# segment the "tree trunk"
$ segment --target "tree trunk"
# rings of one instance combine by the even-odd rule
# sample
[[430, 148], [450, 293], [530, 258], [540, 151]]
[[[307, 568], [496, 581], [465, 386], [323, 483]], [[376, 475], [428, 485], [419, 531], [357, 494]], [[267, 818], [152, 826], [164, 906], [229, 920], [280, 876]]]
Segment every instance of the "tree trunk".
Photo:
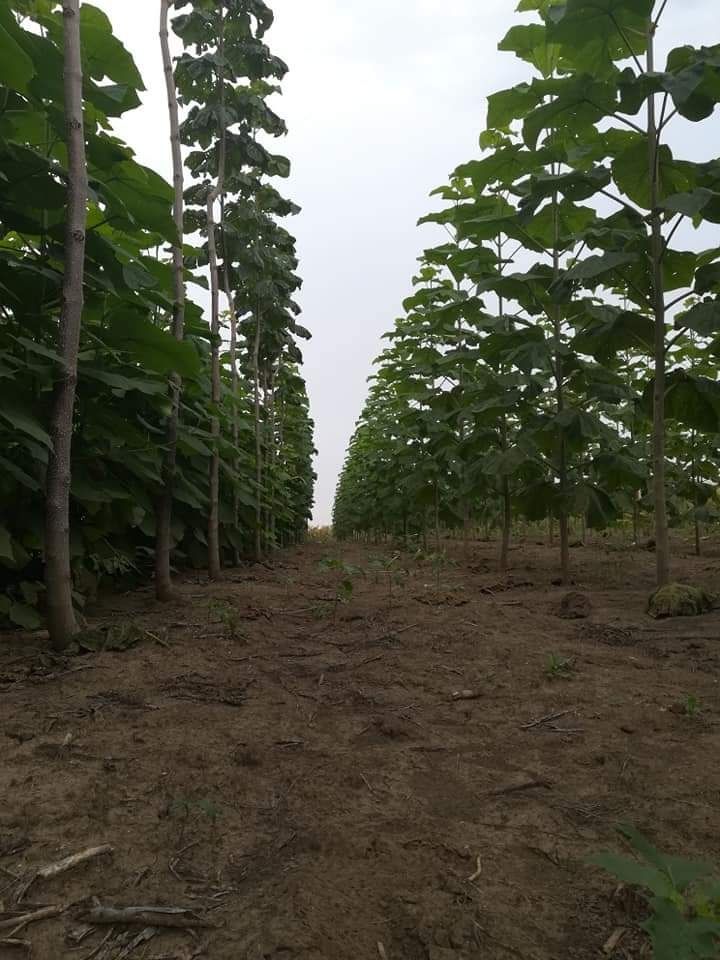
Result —
[[[512, 526], [512, 510], [510, 482], [507, 473], [503, 473], [502, 484], [503, 521], [500, 557], [500, 572], [506, 572], [508, 568]], [[508, 426], [508, 416], [505, 411], [502, 416], [500, 438], [502, 451], [507, 452], [509, 435]], [[498, 296], [499, 315], [503, 320], [503, 328], [507, 333], [510, 329], [510, 320], [505, 318], [504, 309], [504, 297]], [[498, 238], [497, 245], [498, 262], [501, 263], [501, 272], [505, 272], [502, 264], [503, 246], [502, 240]], [[505, 373], [505, 365], [501, 363], [500, 372]]]
[[[558, 472], [560, 492], [560, 506], [558, 511], [561, 563], [561, 576], [563, 584], [568, 584], [570, 577], [569, 528], [569, 521], [567, 505], [568, 469], [567, 460], [567, 446], [564, 433], [561, 433], [558, 454]], [[556, 382], [556, 411], [559, 415], [564, 409], [564, 380], [563, 361], [561, 351], [561, 315], [558, 307], [552, 307], [555, 342], [555, 355], [554, 359]], [[560, 265], [558, 245], [559, 241], [559, 226], [557, 216], [558, 196], [556, 192], [553, 199], [554, 215], [553, 271], [555, 280], [560, 277]]]
[[[233, 499], [233, 525], [236, 532], [239, 528], [239, 501], [237, 486], [240, 470], [237, 452], [239, 441], [239, 425], [237, 409], [239, 380], [237, 366], [237, 313], [234, 298], [231, 290], [228, 257], [224, 239], [223, 238], [224, 258], [224, 266], [223, 270], [225, 293], [228, 303], [230, 318], [230, 340], [229, 349], [231, 369], [232, 417], [232, 437], [234, 450], [233, 465], [234, 484]], [[239, 564], [240, 560], [239, 550], [235, 547], [234, 554], [235, 565]]]
[[256, 325], [253, 355], [254, 395], [255, 429], [256, 477], [256, 515], [255, 538], [255, 559], [259, 561], [262, 557], [262, 497], [263, 475], [262, 452], [262, 431], [260, 415], [260, 366], [259, 359], [261, 339], [261, 317], [259, 307], [256, 311]]
[[434, 516], [435, 534], [436, 552], [440, 554], [441, 548], [440, 514], [439, 484], [436, 478], [435, 485], [435, 493]]
[[[655, 329], [654, 348], [653, 441], [653, 473], [656, 555], [656, 575], [658, 588], [670, 581], [670, 555], [666, 503], [665, 404], [665, 362], [666, 354], [665, 297], [663, 271], [664, 241], [662, 231], [662, 214], [658, 206], [660, 201], [659, 166], [659, 144], [660, 132], [657, 126], [655, 96], [651, 94], [648, 100], [648, 135], [649, 169], [651, 192], [651, 238], [653, 289], [653, 308]], [[655, 26], [651, 23], [649, 28], [647, 62], [647, 70], [650, 75], [654, 72], [654, 60]]]
[[693, 490], [693, 514], [694, 526], [695, 556], [700, 557], [702, 552], [701, 547], [701, 528], [698, 516], [699, 503], [698, 486], [698, 476], [696, 456], [696, 435], [693, 429], [691, 440], [693, 451], [693, 456], [691, 466], [691, 479]]
[[211, 420], [212, 450], [209, 474], [208, 558], [208, 573], [211, 580], [219, 579], [221, 572], [219, 506], [220, 455], [219, 451], [220, 429], [219, 407], [221, 398], [220, 355], [219, 280], [214, 205], [223, 192], [225, 165], [224, 71], [222, 64], [224, 53], [224, 30], [225, 24], [223, 7], [218, 52], [221, 65], [219, 69], [220, 97], [220, 117], [221, 127], [217, 182], [208, 195], [206, 208], [211, 296], [211, 403], [213, 408]]
[[73, 421], [77, 382], [77, 369], [83, 306], [83, 291], [88, 188], [83, 113], [80, 13], [80, 0], [63, 0], [64, 36], [64, 87], [68, 161], [68, 190], [65, 233], [65, 264], [59, 332], [58, 352], [61, 358], [61, 369], [55, 389], [49, 431], [53, 443], [48, 465], [46, 492], [45, 549], [48, 627], [53, 648], [60, 650], [69, 644], [78, 627], [73, 607], [70, 544], [70, 498]]
[[[174, 296], [172, 330], [174, 337], [179, 341], [183, 340], [184, 330], [185, 292], [183, 246], [184, 226], [183, 169], [179, 129], [179, 109], [168, 36], [168, 20], [170, 0], [161, 0], [160, 27], [160, 41], [168, 104], [170, 123], [174, 194], [173, 215], [177, 233], [177, 244], [172, 248]], [[172, 510], [176, 467], [180, 401], [182, 384], [179, 374], [173, 373], [170, 380], [171, 410], [166, 429], [165, 450], [162, 476], [163, 488], [156, 505], [155, 588], [158, 601], [168, 601], [172, 598], [171, 561], [171, 536]]]
[[509, 555], [511, 539], [512, 525], [512, 509], [509, 479], [504, 476], [502, 485], [503, 487], [502, 495], [503, 503], [503, 521], [500, 560], [500, 568], [501, 572], [507, 572], [509, 565]]

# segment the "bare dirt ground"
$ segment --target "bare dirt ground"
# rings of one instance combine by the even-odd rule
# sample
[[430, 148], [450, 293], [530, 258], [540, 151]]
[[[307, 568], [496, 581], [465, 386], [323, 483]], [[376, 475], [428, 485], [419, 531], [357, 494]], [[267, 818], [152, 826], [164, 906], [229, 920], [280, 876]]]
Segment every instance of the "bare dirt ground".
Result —
[[[645, 957], [638, 898], [618, 895], [615, 882], [584, 862], [596, 850], [623, 847], [614, 828], [632, 822], [666, 850], [720, 860], [720, 688], [720, 611], [701, 618], [654, 622], [643, 614], [655, 567], [652, 554], [600, 544], [572, 551], [577, 586], [593, 604], [589, 619], [565, 620], [556, 615], [564, 589], [553, 585], [557, 553], [531, 539], [515, 547], [509, 576], [495, 573], [495, 544], [475, 543], [466, 561], [456, 544], [445, 545], [457, 562], [430, 567], [405, 555], [392, 566], [401, 583], [378, 571], [354, 576], [353, 599], [334, 608], [336, 573], [317, 567], [322, 557], [340, 557], [367, 570], [391, 548], [319, 543], [279, 554], [270, 565], [230, 570], [220, 584], [185, 578], [175, 604], [159, 606], [149, 590], [109, 598], [92, 610], [91, 625], [134, 624], [141, 639], [130, 649], [53, 659], [42, 639], [0, 637], [0, 936], [31, 942], [35, 960], [145, 958], [231, 960], [463, 960], [577, 960]], [[171, 906], [192, 911], [188, 914], [152, 914], [136, 926], [86, 924], [93, 897], [104, 907]], [[710, 546], [708, 558], [678, 557], [676, 575], [717, 590], [720, 562]], [[35, 874], [42, 867], [102, 843], [113, 850], [48, 879]], [[59, 914], [18, 929], [18, 916], [51, 905]], [[689, 718], [681, 707], [689, 694], [700, 702], [700, 714]], [[571, 664], [553, 677], [547, 672], [550, 654]], [[24, 955], [21, 946], [0, 946], [1, 960]], [[626, 930], [615, 949], [602, 950], [619, 927]]]

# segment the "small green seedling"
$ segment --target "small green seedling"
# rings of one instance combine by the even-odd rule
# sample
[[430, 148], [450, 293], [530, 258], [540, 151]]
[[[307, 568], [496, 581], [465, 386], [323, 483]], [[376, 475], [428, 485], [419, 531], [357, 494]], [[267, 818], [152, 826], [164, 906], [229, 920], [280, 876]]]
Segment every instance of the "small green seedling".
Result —
[[335, 574], [335, 592], [333, 608], [333, 617], [337, 612], [337, 608], [340, 603], [349, 603], [352, 599], [354, 592], [354, 578], [359, 575], [364, 575], [364, 571], [360, 568], [335, 558], [323, 558], [319, 564], [320, 570], [331, 571]]
[[242, 619], [238, 611], [232, 604], [216, 600], [211, 600], [209, 608], [209, 618], [224, 625], [226, 635], [231, 639], [236, 641], [247, 639], [241, 628]]
[[448, 557], [447, 553], [443, 551], [437, 552], [427, 552], [419, 549], [415, 555], [416, 562], [421, 566], [426, 564], [430, 566], [434, 576], [436, 590], [439, 591], [441, 587], [441, 574], [444, 568], [451, 565], [456, 565], [455, 561]]
[[693, 719], [697, 719], [701, 713], [701, 706], [699, 698], [692, 694], [688, 694], [683, 701], [683, 709], [686, 717]]
[[387, 558], [377, 557], [371, 558], [368, 565], [368, 569], [372, 571], [374, 575], [374, 582], [378, 585], [381, 575], [385, 577], [388, 590], [388, 602], [392, 605], [393, 591], [393, 585], [399, 586], [403, 581], [403, 571], [399, 570], [398, 566], [402, 559], [400, 554], [396, 553]]
[[168, 814], [172, 817], [181, 819], [180, 835], [183, 837], [192, 816], [207, 818], [214, 828], [223, 812], [222, 808], [210, 798], [195, 799], [184, 796], [180, 796], [173, 799], [168, 806]]
[[652, 915], [641, 925], [652, 941], [654, 960], [716, 960], [720, 955], [720, 885], [717, 868], [713, 864], [660, 853], [641, 833], [631, 826], [623, 825], [619, 829], [641, 861], [612, 853], [592, 855], [588, 862], [602, 868], [627, 885], [642, 888]]
[[574, 659], [564, 657], [558, 654], [551, 653], [548, 658], [546, 673], [552, 679], [568, 679], [574, 670]]

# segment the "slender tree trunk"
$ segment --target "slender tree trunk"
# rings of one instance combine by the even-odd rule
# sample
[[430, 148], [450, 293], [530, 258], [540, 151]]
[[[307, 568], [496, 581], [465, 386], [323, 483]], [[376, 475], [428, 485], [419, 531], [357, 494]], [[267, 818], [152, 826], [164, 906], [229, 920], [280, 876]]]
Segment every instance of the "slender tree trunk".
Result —
[[[560, 507], [558, 511], [561, 563], [561, 576], [563, 584], [568, 584], [570, 577], [569, 522], [567, 501], [568, 483], [567, 446], [564, 433], [561, 433], [558, 454], [558, 471], [560, 491]], [[552, 307], [555, 342], [556, 410], [559, 415], [565, 409], [564, 394], [564, 379], [563, 360], [561, 352], [561, 315], [558, 307]], [[556, 192], [553, 199], [554, 215], [553, 271], [556, 281], [560, 274], [558, 209], [558, 196]]]
[[[185, 290], [183, 248], [184, 226], [183, 169], [179, 129], [179, 109], [168, 36], [168, 21], [170, 0], [160, 0], [160, 41], [168, 104], [170, 123], [174, 194], [173, 215], [177, 233], [177, 244], [172, 248], [174, 296], [172, 330], [174, 337], [180, 342], [184, 336]], [[170, 380], [171, 410], [166, 429], [165, 450], [162, 475], [163, 488], [156, 505], [155, 586], [157, 600], [168, 601], [172, 596], [171, 561], [171, 535], [172, 513], [177, 454], [177, 442], [179, 423], [179, 412], [182, 384], [179, 374], [173, 373]]]
[[[509, 556], [512, 528], [512, 510], [510, 482], [507, 473], [503, 473], [502, 485], [503, 522], [499, 565], [501, 572], [506, 572], [509, 565]], [[501, 426], [501, 447], [503, 452], [507, 451], [509, 435], [508, 428], [508, 414], [503, 411]], [[504, 330], [508, 333], [510, 324], [509, 319], [505, 319], [504, 310], [504, 297], [498, 297], [499, 316], [504, 320], [503, 324]], [[503, 247], [503, 241], [498, 237], [497, 246], [498, 261], [501, 265], [501, 272], [505, 271], [502, 263]], [[500, 371], [504, 373], [505, 365], [501, 364]]]
[[[230, 319], [230, 340], [229, 349], [231, 369], [232, 419], [232, 437], [234, 450], [233, 463], [234, 488], [233, 493], [233, 525], [236, 532], [239, 528], [239, 499], [236, 486], [238, 481], [240, 470], [237, 452], [239, 444], [239, 425], [237, 407], [239, 388], [239, 379], [237, 365], [237, 312], [234, 298], [231, 291], [228, 258], [224, 240], [223, 239], [224, 255], [224, 281], [225, 293], [228, 303]], [[235, 547], [234, 552], [235, 565], [240, 562], [239, 550]]]
[[[659, 208], [660, 196], [659, 171], [659, 141], [661, 132], [657, 125], [655, 95], [651, 94], [648, 100], [648, 131], [649, 171], [651, 191], [651, 232], [653, 307], [655, 328], [654, 347], [653, 440], [653, 473], [656, 555], [656, 577], [659, 588], [670, 581], [670, 554], [666, 502], [665, 400], [665, 362], [666, 356], [665, 297], [663, 271], [664, 241], [662, 231], [662, 214]], [[647, 70], [651, 75], [654, 71], [654, 59], [655, 27], [651, 22], [648, 39]]]
[[507, 572], [509, 565], [509, 557], [512, 529], [512, 510], [509, 478], [503, 477], [503, 488], [502, 494], [503, 504], [503, 522], [501, 546], [500, 561], [500, 571]]
[[213, 408], [211, 420], [212, 450], [209, 475], [208, 558], [208, 573], [211, 580], [219, 579], [221, 571], [219, 508], [220, 484], [220, 456], [219, 451], [220, 429], [219, 407], [221, 398], [220, 355], [219, 278], [214, 207], [224, 188], [225, 159], [224, 70], [222, 63], [224, 52], [224, 32], [225, 22], [223, 8], [218, 49], [221, 64], [219, 70], [220, 96], [220, 118], [221, 128], [217, 182], [208, 195], [206, 208], [211, 298], [211, 403]]
[[[279, 419], [277, 401], [277, 387], [282, 371], [282, 353], [278, 358], [278, 364], [277, 369], [272, 371], [270, 381], [270, 410], [271, 432], [271, 455], [273, 494], [278, 461], [278, 453], [282, 448], [283, 438], [282, 425]], [[270, 543], [276, 547], [276, 521], [275, 508], [271, 504], [269, 525]]]
[[271, 552], [274, 548], [274, 538], [275, 524], [274, 507], [275, 485], [275, 470], [277, 458], [275, 412], [275, 370], [271, 364], [265, 375], [265, 382], [264, 403], [266, 411], [266, 455], [265, 459], [266, 483], [268, 494], [268, 501], [265, 520], [266, 542]]
[[693, 512], [694, 528], [695, 554], [697, 557], [701, 556], [701, 529], [700, 522], [698, 518], [699, 500], [698, 491], [698, 478], [696, 454], [696, 434], [693, 429], [691, 439], [693, 454], [691, 465], [691, 479], [693, 490]]
[[263, 551], [262, 536], [262, 509], [263, 473], [262, 450], [262, 429], [260, 411], [260, 364], [259, 360], [261, 339], [261, 317], [259, 307], [256, 311], [256, 323], [253, 356], [254, 397], [255, 429], [256, 479], [256, 513], [255, 536], [255, 560], [261, 560]]
[[58, 352], [61, 358], [61, 370], [55, 389], [49, 431], [52, 442], [47, 474], [46, 499], [45, 550], [48, 624], [51, 641], [55, 649], [64, 649], [79, 630], [73, 607], [70, 544], [70, 498], [73, 421], [76, 394], [78, 357], [84, 300], [83, 291], [88, 188], [83, 113], [80, 13], [80, 0], [64, 0], [63, 9], [64, 35], [64, 80], [65, 116], [68, 158], [68, 189], [65, 234], [65, 264], [59, 332]]

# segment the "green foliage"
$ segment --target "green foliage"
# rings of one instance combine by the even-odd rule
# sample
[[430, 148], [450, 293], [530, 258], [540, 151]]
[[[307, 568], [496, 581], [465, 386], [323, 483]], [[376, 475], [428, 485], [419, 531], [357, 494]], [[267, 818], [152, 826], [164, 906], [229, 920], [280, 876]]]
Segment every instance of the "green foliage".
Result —
[[355, 588], [354, 584], [355, 578], [364, 574], [363, 569], [337, 558], [325, 557], [317, 564], [320, 570], [332, 573], [335, 592], [335, 610], [340, 603], [348, 603], [352, 600]]
[[697, 696], [688, 693], [683, 702], [683, 709], [686, 716], [690, 719], [695, 719], [699, 717], [702, 711], [701, 704]]
[[[392, 534], [406, 541], [477, 525], [510, 527], [514, 518], [560, 520], [561, 536], [573, 516], [598, 530], [654, 511], [653, 475], [663, 470], [653, 463], [653, 432], [666, 446], [664, 486], [670, 523], [713, 522], [712, 495], [717, 488], [720, 411], [717, 358], [720, 353], [720, 251], [676, 247], [679, 228], [720, 222], [720, 161], [684, 161], [664, 140], [676, 114], [695, 124], [710, 118], [720, 100], [720, 46], [675, 48], [663, 65], [645, 60], [650, 36], [662, 35], [664, 4], [650, 0], [523, 0], [517, 9], [521, 17], [499, 44], [535, 71], [525, 81], [488, 97], [488, 129], [480, 135], [481, 155], [455, 168], [447, 183], [433, 192], [444, 205], [419, 222], [443, 227], [442, 243], [423, 252], [408, 296], [376, 363], [366, 404], [350, 442], [335, 499], [334, 528], [337, 536]], [[667, 377], [663, 408], [654, 410], [655, 369]], [[650, 102], [657, 104], [655, 131], [644, 124]]]
[[720, 954], [720, 885], [715, 867], [711, 864], [661, 853], [635, 828], [625, 825], [619, 829], [640, 859], [636, 860], [611, 853], [598, 854], [588, 859], [590, 863], [601, 867], [627, 885], [639, 887], [644, 891], [652, 915], [642, 925], [650, 936], [655, 960], [716, 960]]
[[227, 635], [231, 639], [235, 641], [246, 639], [242, 627], [242, 618], [237, 608], [228, 602], [215, 600], [211, 600], [209, 607], [209, 616], [211, 620], [222, 624]]
[[546, 669], [546, 675], [551, 679], [569, 679], [574, 670], [574, 659], [565, 657], [559, 654], [551, 653], [548, 657]]
[[[89, 189], [85, 274], [85, 299], [74, 426], [71, 501], [71, 542], [75, 586], [81, 592], [88, 577], [127, 578], [152, 567], [156, 503], [162, 488], [170, 376], [183, 377], [172, 527], [173, 558], [176, 566], [202, 566], [206, 556], [209, 457], [216, 442], [221, 456], [221, 547], [226, 562], [253, 551], [257, 500], [268, 546], [302, 538], [312, 506], [312, 427], [297, 342], [310, 336], [297, 320], [294, 240], [280, 222], [299, 209], [276, 193], [272, 178], [288, 174], [287, 160], [272, 157], [256, 140], [263, 134], [279, 135], [285, 128], [266, 103], [287, 68], [269, 51], [264, 37], [273, 20], [269, 8], [255, 0], [234, 0], [223, 5], [231, 26], [227, 50], [228, 115], [224, 119], [235, 130], [228, 169], [227, 222], [218, 242], [235, 296], [238, 322], [246, 324], [233, 364], [223, 341], [220, 409], [209, 404], [211, 334], [200, 305], [187, 302], [185, 341], [179, 343], [171, 333], [173, 290], [170, 247], [177, 236], [172, 216], [173, 189], [156, 173], [138, 163], [131, 149], [111, 131], [111, 120], [139, 106], [143, 84], [135, 63], [100, 9], [83, 2], [81, 25]], [[67, 171], [63, 109], [62, 12], [57, 4], [13, 1], [0, 9], [0, 291], [0, 503], [3, 519], [0, 531], [0, 619], [31, 629], [41, 624], [34, 608], [42, 608], [42, 592], [29, 601], [22, 597], [23, 585], [42, 579], [44, 490], [50, 440], [47, 429], [53, 387], [58, 378], [57, 319], [63, 279], [63, 232]], [[217, 24], [200, 1], [174, 21], [177, 34], [186, 47], [177, 64], [177, 85], [188, 106], [183, 142], [203, 147], [189, 153], [188, 230], [193, 233], [205, 224], [196, 218], [216, 169], [215, 142], [220, 131], [217, 101]], [[268, 318], [260, 348], [263, 367], [261, 485], [257, 486], [253, 391], [251, 303]], [[187, 278], [204, 283], [208, 236], [199, 237], [200, 247], [187, 246]], [[220, 440], [213, 439], [209, 421], [215, 414], [220, 420]]]
[[172, 799], [168, 807], [169, 816], [180, 817], [186, 820], [195, 815], [207, 818], [214, 826], [223, 813], [222, 807], [210, 798], [203, 798], [197, 799], [184, 796], [179, 796]]

